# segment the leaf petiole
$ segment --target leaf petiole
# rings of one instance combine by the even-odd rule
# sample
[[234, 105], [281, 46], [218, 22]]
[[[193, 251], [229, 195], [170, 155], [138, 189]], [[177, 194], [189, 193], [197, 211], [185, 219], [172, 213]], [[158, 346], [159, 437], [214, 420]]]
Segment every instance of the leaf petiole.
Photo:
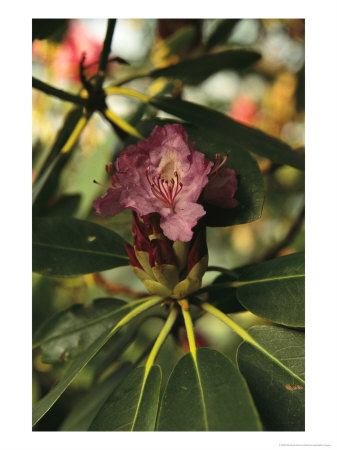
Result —
[[163, 301], [163, 298], [158, 296], [154, 296], [131, 311], [118, 322], [112, 329], [105, 332], [82, 354], [79, 355], [72, 363], [62, 380], [44, 397], [36, 403], [33, 409], [33, 426], [45, 415], [72, 382], [79, 372], [83, 370], [84, 368], [95, 355], [112, 336], [118, 332], [121, 328], [145, 311], [153, 307]]
[[252, 345], [264, 354], [270, 359], [289, 373], [301, 383], [304, 384], [304, 380], [292, 371], [263, 347], [244, 329], [225, 314], [221, 311], [212, 305], [208, 303], [200, 303], [201, 308], [205, 311], [213, 315], [228, 326], [237, 334], [244, 340]]
[[105, 92], [107, 95], [112, 94], [116, 94], [129, 96], [134, 97], [138, 99], [144, 103], [147, 103], [150, 99], [150, 97], [132, 89], [127, 88], [123, 87], [113, 86], [111, 86], [107, 88], [106, 87]]
[[112, 122], [115, 124], [124, 131], [131, 135], [135, 136], [139, 139], [144, 139], [144, 137], [131, 125], [118, 116], [110, 110], [107, 108], [103, 111], [102, 112], [103, 114], [107, 120]]
[[181, 308], [185, 324], [190, 352], [195, 362], [195, 363], [197, 367], [196, 350], [196, 344], [193, 326], [193, 322], [190, 314], [187, 308], [186, 308], [182, 305], [181, 304]]
[[173, 307], [170, 312], [168, 317], [155, 342], [150, 353], [146, 363], [145, 370], [145, 380], [149, 373], [152, 366], [153, 365], [159, 351], [168, 336], [177, 317], [178, 313], [177, 308]]

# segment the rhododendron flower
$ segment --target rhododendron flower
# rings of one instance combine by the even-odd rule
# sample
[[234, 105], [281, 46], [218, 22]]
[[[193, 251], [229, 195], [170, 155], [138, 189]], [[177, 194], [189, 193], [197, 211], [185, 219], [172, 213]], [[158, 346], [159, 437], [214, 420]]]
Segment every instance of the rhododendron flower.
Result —
[[111, 180], [111, 184], [106, 194], [98, 198], [94, 203], [96, 213], [105, 217], [110, 217], [125, 209], [130, 209], [134, 211], [140, 216], [156, 213], [160, 214], [160, 226], [165, 236], [173, 241], [189, 242], [193, 236], [192, 229], [205, 213], [203, 206], [197, 202], [202, 191], [208, 182], [213, 163], [208, 160], [204, 154], [194, 149], [194, 143], [188, 142], [188, 135], [180, 124], [167, 124], [163, 128], [156, 126], [148, 139], [138, 141], [136, 145], [131, 145], [121, 152], [119, 157], [116, 161], [114, 170], [112, 164], [106, 168]]
[[234, 197], [237, 190], [238, 184], [237, 178], [235, 170], [225, 167], [226, 159], [225, 159], [222, 164], [220, 168], [212, 171], [209, 182], [206, 186], [203, 192], [203, 200], [208, 203], [212, 204], [221, 208], [233, 208], [238, 207], [239, 203]]

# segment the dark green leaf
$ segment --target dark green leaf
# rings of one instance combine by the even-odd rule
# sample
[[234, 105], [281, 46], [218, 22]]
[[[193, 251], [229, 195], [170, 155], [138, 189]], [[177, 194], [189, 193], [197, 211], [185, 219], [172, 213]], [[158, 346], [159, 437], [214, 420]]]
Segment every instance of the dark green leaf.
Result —
[[251, 431], [260, 429], [259, 419], [246, 384], [240, 373], [226, 357], [217, 351], [206, 348], [197, 349], [197, 364], [190, 353], [184, 356], [178, 363], [172, 373], [167, 386], [161, 403], [157, 429], [163, 431]]
[[56, 284], [57, 286], [56, 280], [48, 277], [42, 277], [33, 273], [32, 306], [32, 329], [34, 334], [41, 325], [51, 314]]
[[187, 25], [177, 30], [172, 34], [165, 39], [161, 41], [158, 48], [158, 52], [165, 51], [165, 59], [168, 59], [174, 55], [178, 55], [182, 56], [186, 54], [191, 48], [193, 44], [197, 37], [197, 32], [196, 27], [191, 25]]
[[32, 19], [32, 39], [41, 39], [39, 40], [45, 39], [51, 36], [56, 35], [53, 37], [58, 38], [60, 34], [62, 36], [63, 32], [66, 30], [67, 24], [68, 19]]
[[150, 72], [149, 76], [153, 78], [162, 77], [173, 78], [177, 78], [189, 84], [198, 84], [214, 73], [226, 69], [232, 69], [237, 70], [246, 68], [258, 61], [260, 58], [260, 54], [254, 51], [237, 49], [233, 49], [217, 53], [199, 56], [194, 58], [186, 59], [182, 61], [163, 68], [156, 69]]
[[89, 348], [80, 354], [72, 363], [69, 367], [65, 375], [47, 395], [41, 399], [34, 405], [33, 412], [33, 426], [41, 419], [63, 393], [78, 374], [89, 362], [109, 339], [119, 331], [122, 326], [124, 326], [136, 317], [159, 303], [162, 299], [157, 296], [153, 296], [137, 301], [140, 305], [135, 307], [135, 302], [128, 305], [132, 310], [120, 321], [111, 329], [106, 330], [98, 339], [91, 344]]
[[240, 370], [246, 379], [265, 428], [270, 431], [303, 431], [305, 426], [304, 419], [304, 404], [305, 400], [304, 387], [304, 381], [300, 381], [298, 377], [304, 380], [304, 332], [273, 326], [257, 326], [249, 329], [249, 334], [283, 364], [278, 364], [267, 356], [246, 342], [242, 343], [238, 350], [237, 358]]
[[233, 287], [223, 287], [222, 284], [230, 282], [237, 280], [237, 275], [222, 274], [217, 277], [211, 285], [207, 287], [208, 297], [208, 302], [215, 306], [219, 309], [226, 314], [231, 313], [238, 312], [246, 310], [239, 302], [236, 297], [236, 289]]
[[108, 397], [116, 388], [127, 375], [131, 368], [131, 364], [125, 363], [111, 375], [102, 382], [94, 386], [90, 390], [75, 406], [62, 424], [60, 430], [61, 431], [87, 431], [94, 418]]
[[128, 258], [125, 249], [123, 240], [119, 235], [105, 228], [90, 222], [68, 218], [38, 218], [33, 221], [33, 270], [44, 275], [67, 276], [73, 276], [88, 273], [96, 272], [121, 266], [128, 265]]
[[235, 283], [237, 287], [237, 298], [244, 307], [255, 314], [262, 317], [284, 325], [296, 327], [303, 327], [305, 319], [304, 274], [304, 253], [296, 253], [274, 259], [261, 263], [251, 265], [240, 271], [239, 280]]
[[161, 378], [161, 371], [159, 366], [153, 366], [150, 370], [147, 376], [145, 376], [145, 367], [136, 368], [112, 394], [105, 403], [98, 413], [90, 427], [90, 431], [153, 431], [155, 427], [156, 416], [158, 407]]
[[234, 151], [238, 149], [252, 152], [264, 157], [268, 158], [275, 162], [292, 166], [299, 169], [304, 169], [304, 154], [295, 152], [287, 143], [268, 135], [257, 129], [249, 127], [238, 122], [223, 114], [200, 105], [185, 101], [171, 98], [160, 97], [156, 97], [151, 99], [150, 103], [156, 107], [195, 125], [201, 129], [206, 137], [221, 139], [224, 147]]
[[71, 195], [64, 195], [57, 199], [57, 200], [51, 207], [47, 213], [48, 217], [66, 217], [73, 216], [76, 212], [79, 206], [81, 199], [81, 194], [73, 194]]
[[[233, 197], [240, 203], [237, 207], [228, 209], [222, 208], [203, 202], [204, 207], [206, 211], [206, 224], [209, 226], [228, 226], [251, 222], [261, 217], [265, 194], [263, 177], [255, 160], [249, 153], [239, 150], [228, 152], [228, 158], [226, 164], [226, 168], [231, 168], [235, 170], [238, 181], [238, 189]], [[223, 157], [226, 152], [219, 150], [224, 146], [214, 143], [213, 149], [218, 151]]]
[[43, 362], [48, 363], [56, 363], [66, 361], [77, 356], [88, 348], [105, 330], [110, 329], [125, 315], [125, 310], [129, 308], [128, 304], [124, 301], [111, 298], [97, 299], [89, 306], [77, 304], [57, 313], [44, 323], [40, 329], [35, 334], [33, 338], [33, 345], [41, 344]]
[[218, 45], [222, 45], [226, 43], [228, 39], [236, 25], [241, 19], [224, 19], [219, 22], [213, 32], [209, 37], [206, 43], [205, 48], [207, 51], [213, 47]]
[[108, 340], [111, 336], [110, 330], [107, 330], [84, 352], [75, 359], [67, 371], [66, 375], [62, 379], [52, 390], [35, 404], [33, 408], [33, 427], [38, 422], [64, 392], [78, 374]]
[[78, 108], [76, 107], [68, 113], [64, 121], [63, 125], [59, 131], [53, 144], [49, 151], [48, 155], [36, 175], [36, 180], [34, 184], [32, 197], [34, 206], [33, 215], [38, 215], [46, 209], [46, 204], [56, 189], [61, 171], [68, 160], [72, 152], [70, 151], [64, 154], [60, 153], [63, 147], [71, 135], [79, 121], [83, 115], [83, 108]]
[[[208, 226], [227, 226], [250, 222], [257, 219], [261, 216], [264, 199], [264, 184], [262, 175], [254, 158], [247, 152], [239, 150], [228, 151], [228, 147], [222, 143], [220, 139], [216, 136], [205, 135], [203, 131], [190, 124], [182, 123], [182, 124], [188, 135], [190, 141], [195, 141], [197, 150], [206, 154], [208, 158], [214, 161], [217, 153], [224, 155], [228, 154], [228, 158], [225, 167], [232, 168], [236, 171], [238, 179], [238, 189], [235, 197], [241, 205], [232, 209], [223, 209], [207, 204], [203, 204], [207, 212], [206, 219]], [[143, 136], [147, 137], [156, 125], [163, 127], [166, 123], [177, 123], [177, 121], [167, 120], [156, 119], [142, 121], [137, 128]], [[129, 142], [135, 142], [130, 140]]]

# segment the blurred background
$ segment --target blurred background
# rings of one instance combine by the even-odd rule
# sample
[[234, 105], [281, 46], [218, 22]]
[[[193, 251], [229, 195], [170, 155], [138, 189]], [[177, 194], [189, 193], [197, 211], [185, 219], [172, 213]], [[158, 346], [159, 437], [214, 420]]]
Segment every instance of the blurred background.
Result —
[[[166, 93], [212, 108], [229, 115], [236, 120], [264, 131], [283, 140], [296, 149], [304, 148], [304, 118], [305, 24], [303, 19], [251, 19], [233, 20], [230, 32], [213, 45], [211, 39], [221, 19], [138, 19], [126, 20], [117, 20], [112, 47], [112, 56], [123, 58], [128, 64], [113, 62], [109, 63], [106, 84], [125, 79], [136, 73], [156, 67], [162, 67], [206, 52], [214, 52], [234, 47], [250, 48], [261, 52], [262, 59], [245, 71], [221, 70], [198, 84], [190, 85], [177, 81], [170, 83], [161, 78], [154, 81], [149, 78], [134, 79], [125, 85], [139, 91], [151, 94]], [[264, 175], [266, 195], [262, 218], [252, 223], [224, 228], [208, 228], [209, 265], [218, 265], [230, 269], [263, 259], [266, 255], [275, 256], [304, 250], [304, 173], [288, 166], [280, 166], [260, 157], [258, 163]], [[47, 216], [66, 215], [95, 222], [112, 229], [130, 241], [131, 213], [126, 211], [113, 218], [103, 219], [93, 214], [92, 201], [104, 192], [103, 188], [94, 184], [93, 180], [106, 181], [105, 164], [113, 160], [123, 147], [123, 142], [108, 123], [98, 115], [94, 115], [84, 130], [76, 146], [44, 203], [37, 206], [33, 214]], [[106, 28], [106, 20], [65, 20], [61, 19], [48, 39], [38, 36], [32, 46], [33, 76], [66, 91], [79, 93], [82, 87], [79, 76], [79, 62], [86, 51], [86, 73], [88, 77], [95, 73]], [[129, 299], [135, 297], [144, 287], [127, 267], [98, 274], [72, 278], [51, 278], [33, 275], [33, 331], [54, 312], [76, 303], [89, 303], [97, 297], [112, 296]], [[33, 180], [47, 158], [55, 137], [72, 105], [33, 89], [32, 109]], [[55, 405], [53, 414], [48, 413], [38, 426], [40, 430], [58, 430], [70, 407], [91, 385], [95, 368], [89, 365]], [[240, 340], [215, 319], [205, 315], [196, 322], [199, 344], [218, 348], [234, 360], [236, 348]], [[45, 364], [38, 350], [34, 353], [33, 401], [43, 396], [63, 373], [67, 364]], [[142, 117], [171, 117], [165, 113], [143, 108], [136, 99], [117, 95], [109, 97], [109, 108], [131, 123]], [[124, 361], [137, 361], [161, 325], [160, 319], [151, 319], [153, 324], [141, 327], [139, 344], [128, 349], [123, 356]], [[169, 371], [173, 364], [188, 348], [183, 330], [178, 330], [179, 340], [169, 339], [160, 358]], [[232, 315], [246, 328], [262, 321], [248, 312]], [[210, 283], [218, 274], [207, 271], [203, 283]]]

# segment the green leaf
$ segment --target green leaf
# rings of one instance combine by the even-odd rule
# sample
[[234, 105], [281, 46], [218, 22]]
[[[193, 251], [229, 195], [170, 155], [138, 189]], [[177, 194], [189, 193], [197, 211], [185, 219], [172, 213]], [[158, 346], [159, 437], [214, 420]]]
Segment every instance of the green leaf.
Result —
[[91, 388], [90, 390], [75, 406], [62, 424], [59, 431], [87, 431], [91, 423], [106, 400], [108, 396], [112, 393], [130, 371], [131, 364], [125, 363], [115, 372], [100, 383]]
[[[162, 299], [157, 296], [152, 296], [145, 299], [140, 300], [128, 305], [130, 308], [134, 308], [119, 321], [112, 329], [108, 329], [83, 352], [75, 359], [69, 367], [65, 375], [48, 394], [36, 403], [33, 409], [33, 427], [53, 405], [71, 383], [78, 374], [88, 363], [108, 340], [119, 331], [121, 327], [125, 325], [142, 313], [159, 303]], [[135, 307], [135, 303], [140, 303], [139, 306]]]
[[33, 271], [46, 275], [63, 276], [72, 276], [101, 271], [116, 267], [128, 265], [129, 261], [125, 249], [123, 239], [115, 233], [105, 228], [90, 222], [69, 218], [38, 218], [33, 221]]
[[305, 400], [304, 381], [300, 381], [299, 377], [304, 380], [304, 333], [300, 331], [287, 329], [275, 326], [256, 326], [249, 329], [249, 334], [283, 364], [278, 364], [267, 356], [246, 342], [242, 343], [238, 350], [237, 359], [240, 370], [246, 379], [265, 428], [270, 431], [303, 431], [305, 426], [304, 419], [305, 410], [304, 405]]
[[96, 300], [89, 306], [77, 304], [57, 313], [44, 323], [36, 333], [33, 338], [33, 346], [41, 344], [43, 362], [52, 364], [66, 361], [77, 356], [88, 348], [105, 330], [110, 329], [125, 315], [125, 310], [131, 307], [125, 301], [111, 298], [101, 298]]
[[[261, 217], [264, 200], [264, 183], [262, 175], [255, 160], [248, 152], [239, 150], [228, 151], [227, 147], [221, 142], [217, 136], [206, 135], [203, 131], [190, 124], [182, 123], [182, 124], [188, 135], [190, 141], [196, 141], [196, 150], [206, 154], [209, 159], [214, 160], [217, 153], [221, 155], [229, 155], [225, 166], [235, 170], [238, 178], [238, 188], [235, 197], [240, 204], [238, 207], [230, 209], [223, 209], [207, 204], [203, 204], [207, 212], [206, 219], [207, 226], [229, 226], [254, 221]], [[142, 121], [138, 127], [139, 132], [144, 136], [149, 136], [154, 127], [158, 125], [162, 127], [167, 123], [177, 123], [177, 121], [167, 120], [156, 119]]]
[[259, 53], [250, 50], [232, 49], [212, 54], [208, 54], [193, 58], [185, 59], [182, 61], [163, 68], [156, 69], [150, 72], [149, 76], [153, 78], [161, 77], [174, 78], [180, 79], [189, 84], [198, 84], [213, 74], [221, 70], [228, 69], [232, 69], [237, 70], [246, 68], [258, 61], [261, 57]]
[[156, 416], [158, 407], [161, 381], [161, 371], [159, 366], [152, 366], [147, 376], [144, 366], [136, 368], [112, 394], [105, 403], [98, 413], [88, 430], [95, 431], [153, 431], [155, 427]]
[[208, 50], [217, 45], [222, 45], [226, 43], [228, 39], [236, 25], [241, 19], [224, 19], [219, 22], [213, 32], [209, 37], [205, 45], [205, 49]]
[[237, 288], [237, 297], [241, 304], [247, 309], [257, 315], [283, 325], [295, 327], [303, 327], [305, 323], [304, 269], [304, 253], [297, 253], [284, 256], [261, 263], [251, 265], [241, 270], [240, 269], [239, 280], [234, 283]]
[[205, 136], [212, 138], [220, 138], [225, 147], [232, 150], [241, 150], [250, 151], [264, 157], [268, 158], [277, 163], [289, 165], [299, 169], [304, 169], [304, 155], [293, 150], [288, 144], [257, 129], [249, 127], [240, 123], [221, 113], [203, 106], [189, 102], [177, 99], [162, 97], [153, 97], [150, 102], [153, 106], [193, 124], [201, 129]]
[[36, 180], [34, 184], [32, 197], [34, 206], [33, 213], [34, 215], [38, 215], [39, 210], [45, 210], [45, 203], [46, 203], [56, 188], [59, 176], [62, 169], [68, 160], [72, 152], [71, 151], [64, 154], [60, 153], [63, 147], [71, 135], [83, 115], [83, 108], [77, 108], [77, 107], [69, 111], [62, 126], [59, 131], [53, 144], [48, 153], [48, 155], [39, 169], [36, 175]]
[[156, 51], [160, 54], [165, 54], [165, 59], [168, 59], [174, 55], [178, 55], [182, 56], [186, 54], [191, 47], [194, 40], [195, 40], [197, 31], [194, 26], [187, 25], [179, 29], [172, 34], [161, 42]]
[[38, 39], [40, 40], [48, 38], [51, 36], [55, 35], [56, 41], [58, 41], [58, 35], [62, 36], [66, 29], [67, 25], [68, 19], [32, 19], [32, 39]]
[[58, 198], [47, 213], [46, 216], [51, 217], [72, 217], [76, 212], [79, 207], [81, 200], [81, 194], [72, 194], [70, 195], [64, 195]]
[[[207, 226], [212, 226], [216, 227], [223, 226], [229, 226], [251, 222], [261, 217], [265, 194], [263, 178], [257, 163], [253, 157], [247, 152], [238, 150], [228, 152], [228, 156], [226, 164], [226, 168], [231, 168], [235, 170], [238, 181], [238, 189], [233, 197], [240, 203], [237, 207], [228, 209], [224, 208], [220, 208], [214, 205], [203, 203], [206, 211], [206, 222]], [[223, 157], [225, 153], [222, 146], [213, 141], [214, 145], [213, 148], [211, 146], [207, 147], [217, 150]]]
[[238, 275], [233, 273], [233, 275], [227, 274], [222, 274], [215, 279], [212, 284], [202, 289], [208, 293], [208, 302], [215, 306], [219, 309], [226, 314], [236, 312], [245, 311], [245, 308], [241, 305], [237, 299], [236, 294], [236, 289], [233, 287], [226, 287], [226, 284], [237, 280]]
[[36, 403], [33, 408], [33, 427], [43, 416], [53, 405], [71, 383], [78, 374], [87, 364], [99, 350], [107, 341], [110, 337], [110, 330], [107, 330], [84, 352], [75, 359], [69, 368], [66, 374], [58, 384], [45, 396]]
[[196, 363], [190, 353], [184, 356], [177, 364], [171, 375], [161, 403], [157, 429], [161, 431], [251, 431], [260, 429], [259, 419], [245, 381], [239, 372], [227, 358], [217, 351], [206, 348], [197, 349]]

